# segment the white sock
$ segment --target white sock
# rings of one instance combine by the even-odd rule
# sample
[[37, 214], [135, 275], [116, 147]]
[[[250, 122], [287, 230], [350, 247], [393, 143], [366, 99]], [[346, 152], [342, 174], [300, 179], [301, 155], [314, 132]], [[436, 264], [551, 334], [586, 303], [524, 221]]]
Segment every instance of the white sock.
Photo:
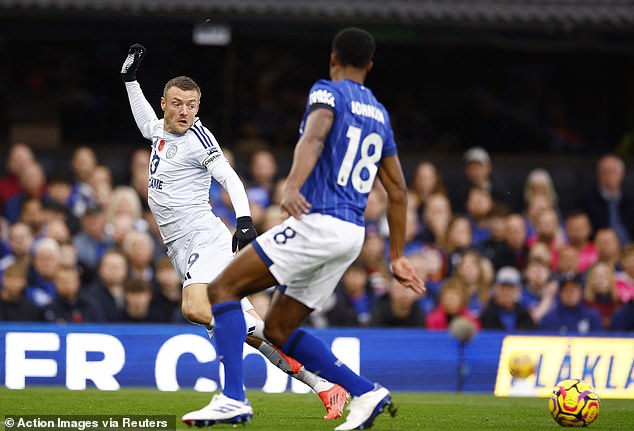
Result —
[[307, 370], [302, 366], [302, 367], [299, 373], [293, 376], [313, 389], [317, 393], [327, 390], [331, 389], [334, 385], [334, 384], [326, 380]]
[[243, 312], [244, 317], [246, 325], [247, 332], [247, 336], [252, 336], [262, 340], [266, 340], [263, 332], [264, 328], [264, 322], [261, 320], [256, 318], [249, 313]]
[[212, 318], [209, 324], [207, 325], [205, 325], [205, 327], [208, 333], [209, 338], [212, 339], [214, 335], [215, 327], [215, 319], [212, 315]]

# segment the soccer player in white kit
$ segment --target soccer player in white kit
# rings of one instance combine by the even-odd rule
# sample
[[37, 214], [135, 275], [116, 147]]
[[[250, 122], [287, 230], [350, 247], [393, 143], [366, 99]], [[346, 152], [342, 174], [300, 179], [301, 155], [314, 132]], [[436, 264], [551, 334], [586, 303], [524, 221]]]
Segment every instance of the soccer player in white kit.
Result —
[[[235, 251], [245, 246], [257, 236], [252, 220], [248, 201], [243, 183], [224, 155], [216, 139], [197, 117], [201, 93], [199, 87], [191, 78], [180, 76], [172, 79], [166, 84], [161, 102], [164, 118], [160, 120], [144, 96], [136, 79], [136, 72], [145, 54], [145, 48], [138, 44], [131, 46], [121, 71], [136, 124], [144, 137], [152, 142], [149, 167], [148, 204], [156, 220], [170, 259], [183, 284], [182, 312], [189, 321], [206, 326], [209, 336], [213, 338], [214, 322], [207, 293], [207, 285], [232, 259]], [[241, 304], [247, 326], [247, 342], [258, 350], [280, 369], [310, 386], [319, 395], [327, 410], [326, 420], [340, 417], [349, 393], [340, 386], [333, 384], [304, 369], [300, 363], [282, 353], [264, 340], [262, 319], [258, 316], [248, 299], [243, 298]], [[237, 219], [237, 227], [234, 236], [213, 212], [209, 201], [209, 189], [213, 176], [229, 194]], [[210, 425], [224, 420], [208, 421], [203, 408], [195, 414], [182, 417], [187, 424]], [[244, 419], [248, 420], [252, 413], [245, 411]]]

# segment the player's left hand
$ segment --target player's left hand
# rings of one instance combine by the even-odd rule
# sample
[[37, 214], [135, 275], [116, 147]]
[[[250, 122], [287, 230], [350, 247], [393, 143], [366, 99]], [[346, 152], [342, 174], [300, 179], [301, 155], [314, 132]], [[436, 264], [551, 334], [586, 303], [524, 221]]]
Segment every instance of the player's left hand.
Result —
[[419, 294], [425, 294], [426, 288], [423, 282], [416, 273], [413, 267], [407, 258], [401, 257], [391, 262], [393, 277], [401, 284]]
[[257, 237], [257, 233], [252, 220], [252, 217], [249, 216], [237, 217], [236, 229], [233, 236], [232, 245], [232, 251], [235, 252], [245, 247]]

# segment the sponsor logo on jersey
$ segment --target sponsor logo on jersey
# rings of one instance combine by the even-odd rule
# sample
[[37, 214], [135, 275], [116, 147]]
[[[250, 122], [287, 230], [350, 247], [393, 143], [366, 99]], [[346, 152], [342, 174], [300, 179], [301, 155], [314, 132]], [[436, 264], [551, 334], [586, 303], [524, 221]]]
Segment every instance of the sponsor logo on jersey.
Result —
[[321, 104], [325, 104], [334, 108], [335, 106], [335, 99], [332, 93], [328, 91], [323, 89], [319, 89], [314, 91], [310, 93], [309, 98], [309, 106], [317, 103]]
[[206, 167], [211, 163], [220, 157], [220, 154], [216, 152], [215, 154], [211, 154], [206, 157], [203, 161], [202, 164]]
[[158, 150], [159, 152], [163, 150], [165, 146], [165, 142], [162, 138], [159, 142], [158, 146]]
[[178, 149], [177, 145], [170, 145], [167, 150], [166, 155], [167, 158], [169, 159], [173, 158], [176, 154], [178, 150]]
[[163, 182], [162, 180], [150, 177], [149, 180], [148, 184], [148, 188], [151, 189], [162, 190], [163, 188]]
[[366, 104], [356, 101], [351, 101], [351, 109], [353, 114], [371, 118], [383, 124], [385, 123], [384, 115], [382, 111], [375, 106]]

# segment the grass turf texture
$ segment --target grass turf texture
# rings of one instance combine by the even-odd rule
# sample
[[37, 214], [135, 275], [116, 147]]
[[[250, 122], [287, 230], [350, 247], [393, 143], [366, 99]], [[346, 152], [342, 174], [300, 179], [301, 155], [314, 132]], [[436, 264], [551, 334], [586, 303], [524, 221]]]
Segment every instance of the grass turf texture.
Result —
[[[491, 395], [474, 394], [420, 393], [397, 393], [393, 393], [393, 399], [398, 409], [397, 417], [391, 419], [387, 413], [378, 417], [372, 429], [377, 431], [446, 430], [527, 430], [561, 429], [550, 416], [546, 399], [526, 398], [497, 398]], [[176, 415], [176, 429], [189, 429], [179, 419], [184, 413], [201, 407], [209, 401], [211, 395], [192, 391], [160, 392], [155, 390], [131, 389], [109, 392], [95, 390], [73, 391], [57, 388], [31, 388], [24, 390], [0, 389], [0, 429], [4, 429], [4, 415], [157, 415]], [[326, 421], [320, 418], [326, 413], [318, 398], [311, 394], [300, 395], [291, 393], [267, 394], [257, 391], [249, 391], [247, 395], [254, 408], [254, 417], [244, 430], [306, 431], [331, 430], [344, 420]], [[633, 400], [610, 400], [601, 400], [601, 409], [598, 419], [590, 428], [600, 430], [631, 430], [634, 422]], [[214, 425], [211, 430], [234, 429], [229, 425]]]

